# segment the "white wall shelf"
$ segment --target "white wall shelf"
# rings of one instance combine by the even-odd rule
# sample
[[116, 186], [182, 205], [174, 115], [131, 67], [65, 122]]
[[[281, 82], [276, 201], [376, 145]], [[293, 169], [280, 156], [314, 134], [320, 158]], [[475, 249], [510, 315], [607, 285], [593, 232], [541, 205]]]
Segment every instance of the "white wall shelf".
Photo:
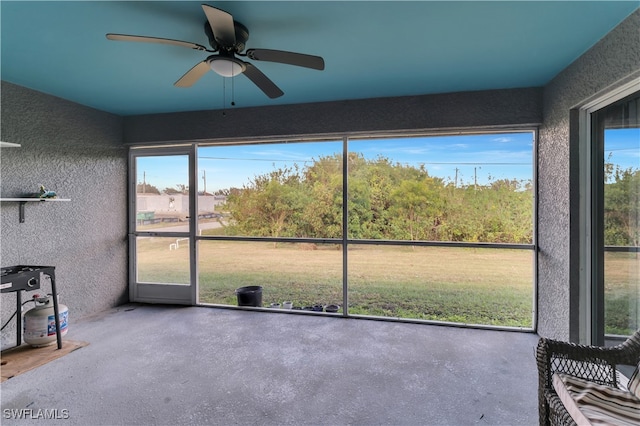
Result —
[[20, 223], [25, 223], [25, 218], [24, 207], [27, 202], [64, 202], [71, 201], [70, 199], [52, 198], [23, 197], [19, 198], [0, 198], [0, 203], [7, 202], [19, 202], [19, 219]]
[[9, 148], [13, 147], [14, 148], [18, 148], [22, 146], [19, 144], [2, 141], [0, 141], [0, 148]]

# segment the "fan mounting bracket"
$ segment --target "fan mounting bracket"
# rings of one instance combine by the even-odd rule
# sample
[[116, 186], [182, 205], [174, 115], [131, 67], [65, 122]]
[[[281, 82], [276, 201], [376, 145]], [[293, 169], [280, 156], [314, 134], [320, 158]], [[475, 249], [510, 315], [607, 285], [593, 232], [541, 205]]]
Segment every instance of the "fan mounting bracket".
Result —
[[235, 34], [236, 42], [234, 46], [222, 46], [217, 42], [215, 38], [211, 27], [208, 21], [204, 23], [204, 31], [208, 38], [209, 42], [211, 46], [214, 50], [227, 51], [232, 51], [238, 53], [242, 52], [245, 48], [246, 43], [249, 37], [249, 31], [246, 26], [236, 21], [234, 21]]

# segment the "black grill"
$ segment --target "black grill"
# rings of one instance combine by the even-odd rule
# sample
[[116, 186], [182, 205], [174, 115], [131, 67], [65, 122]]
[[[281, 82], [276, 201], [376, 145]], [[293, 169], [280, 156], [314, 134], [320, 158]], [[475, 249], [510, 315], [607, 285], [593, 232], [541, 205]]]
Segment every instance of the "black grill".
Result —
[[16, 265], [18, 266], [2, 267], [0, 270], [0, 288], [2, 293], [12, 292], [22, 290], [35, 290], [40, 288], [40, 283], [44, 280], [45, 276], [53, 277], [55, 267], [46, 266]]
[[50, 266], [15, 265], [17, 266], [3, 267], [0, 270], [0, 287], [1, 293], [16, 292], [16, 312], [17, 346], [20, 346], [22, 342], [22, 306], [21, 291], [26, 291], [40, 289], [41, 282], [45, 279], [45, 275], [49, 278], [51, 287], [51, 293], [53, 300], [54, 314], [55, 318], [57, 342], [58, 349], [62, 348], [61, 334], [59, 320], [59, 313], [55, 280], [55, 267]]

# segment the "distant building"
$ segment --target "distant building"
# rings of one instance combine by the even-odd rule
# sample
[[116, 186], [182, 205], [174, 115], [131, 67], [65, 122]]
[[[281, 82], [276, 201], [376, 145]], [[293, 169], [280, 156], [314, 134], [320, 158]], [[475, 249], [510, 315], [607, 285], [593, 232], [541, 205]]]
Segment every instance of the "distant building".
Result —
[[[138, 212], [154, 212], [156, 215], [161, 214], [172, 214], [178, 217], [183, 216], [188, 216], [189, 210], [189, 195], [183, 194], [136, 194], [136, 207]], [[227, 197], [223, 195], [198, 195], [198, 213], [212, 213], [216, 211], [216, 206], [222, 205], [227, 202]]]

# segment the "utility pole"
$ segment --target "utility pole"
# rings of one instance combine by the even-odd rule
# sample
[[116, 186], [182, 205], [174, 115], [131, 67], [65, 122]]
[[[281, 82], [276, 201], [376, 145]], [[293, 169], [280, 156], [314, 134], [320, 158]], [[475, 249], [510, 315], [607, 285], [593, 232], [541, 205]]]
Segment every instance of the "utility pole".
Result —
[[207, 191], [206, 188], [206, 170], [203, 170], [203, 179], [204, 183], [203, 187], [204, 191], [203, 189], [203, 195], [205, 195]]
[[454, 189], [455, 188], [457, 188], [458, 172], [459, 170], [456, 166], [455, 171]]
[[146, 171], [143, 171], [143, 191], [141, 192], [146, 193]]
[[477, 167], [474, 167], [474, 190], [477, 190]]

